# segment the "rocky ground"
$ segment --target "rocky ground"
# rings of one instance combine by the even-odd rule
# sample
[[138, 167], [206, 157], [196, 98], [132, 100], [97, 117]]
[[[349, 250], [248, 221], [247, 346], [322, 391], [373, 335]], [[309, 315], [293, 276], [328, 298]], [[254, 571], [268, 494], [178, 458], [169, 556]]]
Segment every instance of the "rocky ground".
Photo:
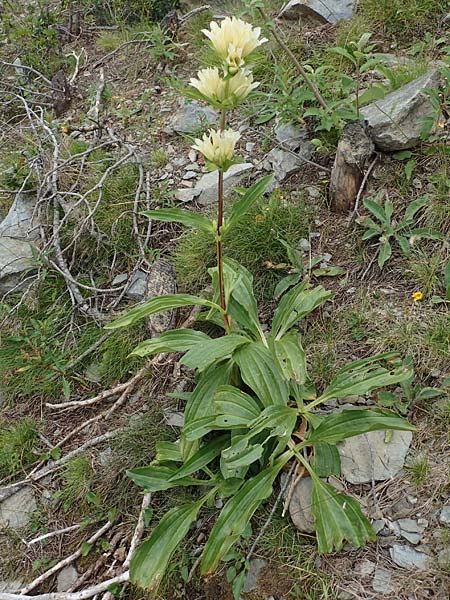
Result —
[[[188, 313], [166, 315], [124, 333], [104, 333], [103, 324], [142, 299], [180, 290], [196, 293], [207, 288], [211, 255], [204, 242], [171, 223], [153, 224], [139, 214], [143, 209], [182, 205], [194, 211], [211, 212], [215, 201], [215, 175], [207, 173], [201, 156], [191, 149], [191, 137], [218, 120], [216, 112], [179, 94], [202, 60], [200, 30], [211, 18], [243, 9], [242, 3], [222, 2], [180, 24], [172, 42], [144, 25], [99, 26], [88, 19], [72, 36], [60, 28], [60, 54], [74, 57], [61, 65], [70, 93], [56, 98], [52, 83], [56, 67], [44, 62], [30, 76], [11, 33], [4, 35], [5, 56], [1, 60], [2, 164], [0, 243], [1, 342], [0, 355], [0, 593], [74, 592], [123, 574], [142, 499], [124, 472], [154, 459], [156, 440], [175, 440], [183, 421], [183, 401], [167, 395], [191, 389], [192, 377], [171, 355], [151, 365], [127, 356], [139, 341], [192, 318]], [[351, 209], [337, 212], [329, 185], [340, 137], [318, 129], [315, 119], [298, 113], [288, 82], [299, 75], [273, 39], [254, 70], [262, 82], [259, 96], [231, 115], [231, 124], [242, 133], [239, 150], [242, 160], [225, 174], [227, 194], [271, 171], [275, 176], [272, 191], [236, 239], [227, 241], [230, 254], [254, 270], [264, 321], [271, 322], [274, 283], [293, 269], [280, 238], [288, 239], [303, 256], [306, 276], [318, 277], [336, 296], [306, 323], [303, 333], [311, 376], [322, 386], [348, 360], [392, 350], [413, 360], [416, 376], [412, 385], [389, 390], [391, 396], [352, 396], [327, 402], [326, 412], [372, 405], [391, 406], [416, 424], [418, 432], [372, 432], [340, 443], [341, 472], [328, 482], [359, 499], [377, 534], [377, 541], [359, 550], [347, 545], [342, 552], [320, 557], [316, 551], [309, 478], [300, 478], [288, 505], [289, 516], [269, 515], [274, 498], [256, 515], [244, 554], [264, 524], [270, 522], [254, 553], [242, 596], [251, 600], [326, 598], [448, 599], [450, 592], [449, 316], [443, 272], [449, 259], [448, 83], [441, 68], [449, 61], [448, 5], [416, 2], [406, 7], [415, 18], [375, 10], [371, 3], [294, 1], [265, 3], [295, 57], [316, 69], [329, 56], [326, 50], [371, 29], [378, 61], [408, 76], [385, 95], [362, 108], [371, 151]], [[382, 272], [377, 265], [377, 245], [361, 240], [368, 214], [364, 198], [392, 199], [397, 223], [411, 201], [427, 194], [427, 201], [414, 226], [440, 231], [440, 240], [422, 240], [411, 256], [404, 257], [397, 246]], [[213, 512], [197, 522], [158, 594], [161, 599], [233, 598], [225, 567], [206, 581], [191, 570], [212, 523]], [[176, 492], [162, 492], [146, 508], [145, 527], [151, 527], [166, 508], [178, 503]], [[369, 69], [360, 77], [362, 90], [391, 81], [395, 75]], [[113, 589], [114, 595], [144, 598], [142, 591], [127, 585]], [[431, 134], [422, 139], [425, 119], [434, 121]], [[192, 1], [180, 14], [201, 5]], [[413, 301], [413, 292], [422, 292], [422, 301]]]

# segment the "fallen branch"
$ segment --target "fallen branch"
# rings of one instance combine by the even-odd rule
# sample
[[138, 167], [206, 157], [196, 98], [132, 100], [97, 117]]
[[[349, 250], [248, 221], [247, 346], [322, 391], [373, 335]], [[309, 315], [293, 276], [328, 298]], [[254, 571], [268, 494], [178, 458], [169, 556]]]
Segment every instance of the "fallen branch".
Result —
[[31, 540], [25, 543], [29, 546], [58, 535], [62, 535], [71, 531], [78, 530], [81, 526], [81, 524], [78, 524], [44, 534]]
[[137, 523], [130, 545], [129, 551], [125, 560], [123, 567], [127, 569], [130, 565], [131, 560], [138, 545], [142, 537], [145, 525], [144, 518], [146, 509], [149, 507], [151, 500], [151, 493], [146, 493], [143, 498], [140, 512]]

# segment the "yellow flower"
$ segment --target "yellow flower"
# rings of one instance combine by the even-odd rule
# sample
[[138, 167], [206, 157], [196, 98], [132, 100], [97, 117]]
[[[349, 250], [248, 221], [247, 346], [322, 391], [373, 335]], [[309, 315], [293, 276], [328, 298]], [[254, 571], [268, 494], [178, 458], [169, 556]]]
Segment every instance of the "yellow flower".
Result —
[[216, 22], [211, 22], [210, 26], [210, 30], [202, 30], [205, 35], [210, 39], [213, 47], [219, 56], [226, 62], [230, 73], [235, 73], [240, 67], [244, 65], [246, 57], [259, 46], [268, 40], [265, 38], [260, 38], [261, 28], [255, 28], [250, 24], [240, 19], [227, 17], [221, 21], [220, 25]]
[[231, 129], [227, 129], [223, 131], [218, 131], [210, 129], [209, 132], [204, 134], [202, 139], [195, 139], [195, 144], [192, 148], [199, 151], [204, 155], [205, 159], [220, 169], [226, 168], [228, 162], [232, 160], [234, 155], [235, 146], [237, 142], [241, 137], [239, 133]]
[[259, 85], [259, 82], [253, 82], [253, 77], [250, 72], [243, 69], [238, 71], [234, 76], [225, 78], [220, 77], [218, 67], [203, 69], [199, 71], [196, 78], [191, 78], [190, 85], [195, 88], [209, 101], [218, 108], [232, 108], [245, 99], [251, 91]]
[[419, 291], [412, 293], [412, 298], [414, 302], [417, 302], [422, 300], [423, 298], [423, 293]]

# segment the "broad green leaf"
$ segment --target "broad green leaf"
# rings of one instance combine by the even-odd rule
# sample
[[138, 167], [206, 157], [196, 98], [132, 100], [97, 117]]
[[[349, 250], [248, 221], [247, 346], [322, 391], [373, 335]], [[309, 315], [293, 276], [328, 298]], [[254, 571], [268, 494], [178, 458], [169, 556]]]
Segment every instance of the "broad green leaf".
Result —
[[337, 46], [339, 47], [334, 47], [329, 49], [329, 52], [342, 56], [352, 63], [356, 68], [357, 64], [357, 61], [351, 52], [349, 52], [346, 48]]
[[393, 154], [393, 158], [397, 160], [403, 160], [411, 158], [413, 155], [413, 153], [409, 150], [402, 150], [404, 151], [400, 151]]
[[298, 284], [301, 280], [301, 274], [297, 273], [292, 273], [280, 280], [275, 289], [274, 293], [275, 299], [282, 295], [285, 291], [294, 285]]
[[284, 240], [279, 240], [285, 248], [287, 253], [288, 258], [291, 264], [299, 274], [303, 273], [304, 267], [304, 259], [302, 251], [294, 247], [290, 244]]
[[114, 321], [106, 325], [104, 329], [114, 329], [130, 325], [143, 318], [159, 312], [165, 311], [180, 307], [195, 305], [204, 306], [221, 310], [220, 306], [210, 301], [188, 294], [174, 294], [151, 298], [150, 300], [136, 306], [126, 313]]
[[395, 238], [400, 247], [400, 248], [402, 252], [405, 256], [409, 256], [411, 251], [409, 240], [405, 237], [401, 235], [396, 235]]
[[332, 296], [332, 292], [328, 291], [322, 286], [317, 286], [311, 289], [305, 289], [305, 283], [303, 282], [290, 290], [283, 296], [274, 314], [272, 325], [272, 335], [279, 339], [296, 323], [315, 309], [327, 300]]
[[344, 410], [339, 413], [333, 413], [323, 418], [319, 426], [311, 432], [307, 439], [310, 444], [323, 443], [334, 444], [344, 439], [372, 431], [385, 430], [401, 430], [414, 431], [417, 429], [405, 419], [392, 412], [375, 409], [368, 409], [358, 410]]
[[261, 409], [256, 400], [249, 395], [237, 388], [230, 385], [225, 385], [218, 387], [214, 397], [214, 406], [216, 414], [229, 415], [233, 415], [247, 422], [251, 421], [260, 415]]
[[339, 371], [321, 396], [315, 401], [306, 407], [314, 406], [330, 398], [340, 398], [351, 395], [362, 395], [378, 388], [402, 382], [407, 380], [414, 374], [411, 366], [403, 365], [395, 368], [387, 369], [381, 366], [380, 361], [392, 359], [396, 356], [394, 353], [387, 353], [354, 362]]
[[205, 436], [207, 434], [215, 429], [216, 418], [213, 414], [208, 416], [200, 417], [189, 422], [190, 423], [184, 425], [182, 433], [182, 447], [190, 449], [187, 456], [193, 456], [198, 446], [198, 442], [196, 446], [191, 445], [189, 444]]
[[193, 369], [203, 370], [208, 367], [214, 362], [218, 362], [229, 356], [239, 347], [250, 342], [249, 338], [236, 334], [231, 334], [218, 338], [205, 340], [204, 342], [194, 347], [185, 354], [179, 362]]
[[362, 106], [383, 98], [384, 98], [388, 91], [387, 87], [381, 84], [375, 84], [370, 87], [362, 92], [359, 96], [359, 105]]
[[201, 565], [201, 571], [203, 575], [215, 571], [219, 563], [234, 544], [238, 541], [254, 513], [263, 501], [271, 495], [273, 482], [284, 464], [281, 460], [277, 465], [260, 473], [246, 482], [242, 487], [225, 505], [217, 521], [212, 530], [204, 550]]
[[305, 384], [307, 378], [306, 355], [302, 346], [300, 334], [294, 331], [291, 331], [280, 339], [271, 341], [271, 348], [278, 362], [279, 369], [283, 374], [286, 380], [294, 380], [301, 385]]
[[405, 171], [405, 175], [408, 182], [410, 181], [414, 172], [417, 162], [416, 160], [412, 159], [407, 162], [404, 169]]
[[258, 398], [265, 407], [273, 405], [286, 405], [288, 400], [288, 387], [276, 365], [275, 360], [271, 352], [260, 342], [253, 342], [238, 349], [233, 356], [234, 360], [239, 367], [243, 381], [256, 393]]
[[201, 507], [205, 500], [203, 497], [200, 501], [183, 505], [183, 506], [171, 509], [161, 520], [148, 539], [141, 544], [132, 558], [130, 566], [130, 578], [133, 583], [147, 590], [156, 590], [159, 585], [170, 560], [174, 552], [187, 534], [192, 524], [195, 520]]
[[235, 225], [242, 217], [264, 193], [267, 188], [273, 180], [273, 176], [269, 175], [261, 179], [247, 190], [241, 198], [234, 203], [231, 209], [230, 215], [225, 224], [225, 229], [228, 229]]
[[232, 318], [242, 327], [246, 328], [258, 338], [264, 337], [258, 317], [258, 309], [255, 297], [253, 291], [253, 277], [247, 269], [231, 259], [228, 258], [224, 260], [224, 270], [231, 270], [239, 275], [237, 282], [232, 291], [228, 306], [228, 311]]
[[443, 237], [441, 233], [427, 228], [418, 228], [408, 231], [408, 234], [413, 238], [421, 238], [428, 239], [441, 240]]
[[381, 245], [379, 249], [378, 260], [378, 264], [381, 270], [383, 267], [387, 260], [391, 257], [392, 251], [391, 245], [388, 241], [384, 241]]
[[253, 436], [267, 429], [271, 430], [271, 436], [281, 437], [283, 438], [288, 437], [291, 435], [296, 423], [298, 415], [296, 409], [285, 406], [274, 405], [266, 408], [264, 410], [259, 417], [249, 424], [250, 430], [250, 435]]
[[314, 454], [310, 461], [311, 466], [315, 472], [320, 477], [328, 477], [332, 475], [339, 477], [341, 472], [340, 456], [337, 448], [334, 444], [322, 443], [316, 443], [314, 446]]
[[362, 513], [361, 508], [357, 501], [353, 498], [337, 492], [334, 487], [321, 481], [317, 476], [312, 474], [312, 481], [313, 485], [311, 501], [317, 537], [319, 554], [330, 553], [334, 549], [338, 551], [342, 549], [345, 540], [349, 541], [356, 548], [363, 546], [366, 542], [375, 540], [376, 536], [368, 520]]
[[153, 464], [164, 462], [181, 462], [182, 460], [179, 445], [175, 443], [167, 441], [157, 441], [155, 446], [156, 450], [156, 456]]
[[193, 228], [202, 230], [210, 233], [214, 233], [214, 224], [205, 216], [192, 211], [178, 208], [172, 208], [170, 209], [160, 209], [145, 211], [142, 214], [152, 219], [167, 222], [178, 222]]
[[178, 486], [205, 485], [207, 482], [188, 477], [182, 479], [178, 479], [175, 483], [170, 481], [171, 477], [175, 474], [176, 469], [165, 466], [148, 466], [146, 467], [140, 467], [127, 471], [127, 475], [133, 482], [142, 487], [147, 491], [151, 492], [162, 491]]
[[361, 239], [364, 241], [372, 238], [380, 234], [380, 231], [372, 230], [374, 229], [369, 229], [362, 235]]
[[189, 329], [176, 329], [163, 332], [159, 337], [146, 340], [141, 343], [132, 351], [131, 355], [137, 355], [142, 357], [155, 354], [167, 352], [184, 352], [192, 349], [198, 344], [202, 345], [212, 339], [203, 332]]
[[[218, 387], [222, 385], [227, 384], [230, 376], [230, 367], [226, 365], [217, 366], [213, 365], [202, 373], [194, 390], [186, 405], [185, 412], [185, 424], [184, 428], [188, 427], [192, 422], [203, 417], [214, 416], [213, 397]], [[188, 460], [198, 449], [198, 442], [191, 442], [187, 440], [185, 435], [182, 432], [180, 445], [182, 457], [184, 461]]]
[[394, 205], [392, 201], [388, 198], [386, 198], [384, 205], [384, 209], [386, 216], [387, 223], [390, 227], [391, 222], [391, 218], [393, 214], [394, 209]]
[[363, 203], [366, 208], [371, 211], [378, 220], [384, 224], [387, 220], [386, 215], [383, 207], [379, 203], [372, 199], [366, 198]]
[[222, 475], [226, 479], [230, 477], [234, 477], [237, 469], [250, 466], [254, 462], [260, 459], [263, 453], [264, 449], [261, 444], [256, 444], [254, 445], [249, 445], [244, 448], [233, 446], [223, 451], [220, 463]]
[[230, 440], [230, 435], [224, 435], [208, 443], [199, 450], [178, 469], [170, 479], [170, 481], [176, 481], [192, 474], [198, 471], [209, 464], [213, 460], [221, 453], [225, 446], [229, 444]]
[[404, 219], [403, 223], [406, 225], [409, 225], [413, 223], [416, 214], [422, 207], [426, 206], [429, 202], [429, 196], [423, 196], [418, 198], [409, 204], [405, 211], [404, 215]]

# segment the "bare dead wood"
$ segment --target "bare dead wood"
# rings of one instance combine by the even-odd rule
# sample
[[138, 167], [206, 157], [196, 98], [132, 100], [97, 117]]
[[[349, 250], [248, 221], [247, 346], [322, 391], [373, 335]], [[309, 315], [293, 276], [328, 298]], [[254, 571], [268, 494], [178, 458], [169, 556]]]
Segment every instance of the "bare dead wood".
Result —
[[330, 185], [330, 196], [332, 209], [337, 212], [349, 212], [353, 207], [364, 179], [364, 174], [366, 166], [374, 151], [374, 145], [368, 133], [366, 126], [359, 122], [346, 124], [341, 138], [339, 142], [333, 167], [331, 174]]

